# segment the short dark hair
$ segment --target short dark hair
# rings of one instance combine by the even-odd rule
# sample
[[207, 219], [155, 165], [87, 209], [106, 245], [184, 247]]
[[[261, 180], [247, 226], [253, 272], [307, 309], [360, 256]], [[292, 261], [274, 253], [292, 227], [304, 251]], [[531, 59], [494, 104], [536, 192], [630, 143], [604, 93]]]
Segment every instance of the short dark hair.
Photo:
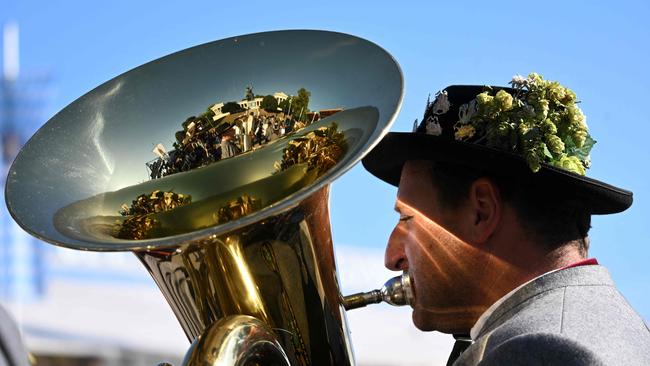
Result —
[[551, 185], [547, 183], [541, 184], [533, 179], [505, 172], [494, 172], [466, 166], [438, 162], [434, 162], [432, 170], [432, 181], [439, 194], [439, 204], [446, 209], [452, 209], [468, 198], [469, 189], [475, 180], [482, 177], [486, 177], [495, 183], [503, 200], [511, 205], [516, 211], [525, 230], [530, 233], [532, 239], [550, 251], [571, 242], [577, 244], [581, 255], [586, 257], [589, 245], [588, 232], [591, 226], [591, 213], [584, 206], [577, 195], [569, 189]]

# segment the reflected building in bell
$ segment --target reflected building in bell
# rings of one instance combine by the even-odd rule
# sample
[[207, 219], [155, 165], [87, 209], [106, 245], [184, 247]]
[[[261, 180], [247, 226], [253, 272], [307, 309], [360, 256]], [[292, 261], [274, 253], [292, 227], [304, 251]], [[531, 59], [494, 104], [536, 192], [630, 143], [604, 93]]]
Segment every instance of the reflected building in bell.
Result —
[[[255, 111], [261, 108], [262, 102], [264, 98], [259, 96], [249, 99], [243, 99], [235, 103], [239, 105], [239, 107], [246, 111], [251, 110]], [[216, 120], [220, 118], [223, 114], [222, 109], [225, 105], [224, 101], [211, 105], [210, 108], [216, 116], [212, 119]], [[275, 98], [278, 104], [279, 104], [287, 100], [290, 96], [283, 92], [279, 91], [271, 95]]]

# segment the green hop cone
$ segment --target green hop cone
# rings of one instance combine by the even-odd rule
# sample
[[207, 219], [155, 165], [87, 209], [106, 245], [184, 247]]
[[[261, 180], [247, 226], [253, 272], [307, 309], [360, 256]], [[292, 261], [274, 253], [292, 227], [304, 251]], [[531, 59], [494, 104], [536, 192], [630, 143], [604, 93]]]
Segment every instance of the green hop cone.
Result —
[[477, 95], [476, 99], [478, 103], [479, 109], [479, 114], [484, 115], [490, 115], [494, 113], [494, 105], [493, 101], [494, 97], [489, 95], [487, 91]]
[[489, 95], [487, 91], [481, 93], [476, 96], [476, 99], [479, 104], [480, 105], [484, 105], [492, 102], [493, 97]]
[[525, 136], [532, 130], [533, 126], [531, 126], [531, 124], [523, 120], [525, 119], [521, 119], [519, 120], [518, 131], [519, 135], [523, 138]]
[[547, 82], [546, 88], [547, 90], [547, 95], [549, 99], [555, 101], [560, 102], [566, 98], [566, 95], [567, 89], [555, 81], [554, 81]]
[[545, 134], [549, 134], [556, 135], [558, 131], [557, 130], [557, 126], [553, 123], [551, 119], [547, 118], [543, 122], [542, 126], [542, 130]]
[[536, 118], [543, 121], [547, 119], [548, 114], [549, 110], [549, 101], [545, 99], [542, 99], [537, 102], [536, 113]]
[[494, 98], [494, 101], [499, 111], [507, 111], [513, 108], [513, 96], [504, 90], [499, 90], [496, 94]]
[[560, 101], [561, 103], [566, 105], [568, 104], [575, 103], [576, 101], [576, 94], [570, 89], [566, 88], [566, 92], [564, 98], [561, 100]]
[[554, 166], [574, 173], [580, 175], [585, 175], [586, 171], [584, 166], [577, 156], [567, 156], [563, 155], [560, 159], [550, 163]]
[[535, 86], [541, 85], [543, 82], [544, 81], [541, 75], [538, 74], [533, 72], [528, 75], [529, 87], [531, 88]]
[[586, 123], [585, 124], [586, 119], [582, 111], [576, 105], [572, 105], [567, 108], [567, 118], [569, 122], [569, 128], [571, 132], [571, 136], [577, 148], [581, 148], [583, 146], [585, 141], [588, 134], [588, 129]]
[[583, 147], [585, 142], [588, 135], [587, 131], [582, 129], [573, 132], [572, 137], [573, 140], [576, 146], [576, 147], [581, 148]]
[[561, 139], [557, 136], [552, 134], [546, 134], [545, 136], [545, 140], [546, 144], [550, 151], [556, 154], [560, 154], [564, 152], [565, 148], [565, 146]]

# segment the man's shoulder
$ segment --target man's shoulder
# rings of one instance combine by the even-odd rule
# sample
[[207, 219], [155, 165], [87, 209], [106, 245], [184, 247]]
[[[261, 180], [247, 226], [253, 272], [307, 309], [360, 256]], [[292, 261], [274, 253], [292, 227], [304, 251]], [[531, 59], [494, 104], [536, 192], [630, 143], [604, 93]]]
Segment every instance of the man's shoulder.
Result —
[[495, 365], [606, 365], [608, 364], [595, 352], [574, 340], [555, 333], [530, 333], [515, 336], [506, 340], [484, 354], [478, 365], [484, 366]]
[[[501, 360], [507, 353], [512, 353], [512, 357], [519, 357], [515, 350], [520, 347], [521, 356], [525, 356], [529, 360], [544, 360], [545, 364], [596, 364], [603, 363], [609, 365], [650, 365], [650, 332], [642, 319], [627, 302], [615, 287], [607, 286], [589, 285], [579, 286], [573, 285], [549, 291], [522, 304], [516, 313], [493, 330], [486, 338], [485, 351], [484, 355], [485, 359]], [[510, 364], [498, 362], [494, 364]]]
[[650, 364], [650, 356], [646, 347], [619, 349], [614, 347], [602, 348], [597, 348], [584, 342], [579, 338], [572, 337], [559, 333], [535, 332], [516, 335], [496, 344], [489, 345], [481, 339], [465, 351], [454, 365], [478, 365], [482, 366], [501, 365], [570, 365], [574, 366], [585, 365], [609, 365], [644, 366]]
[[[527, 364], [532, 359], [548, 360], [547, 364], [563, 364], [561, 357], [580, 357], [567, 364], [580, 364], [585, 359], [590, 364], [601, 362], [608, 364], [650, 364], [650, 332], [641, 318], [617, 290], [605, 269], [599, 266], [565, 270], [522, 289], [521, 293], [515, 293], [494, 312], [475, 343], [469, 349], [465, 359], [482, 360], [500, 360], [507, 353], [512, 353], [512, 357], [528, 356]], [[561, 358], [551, 362], [549, 356], [544, 356], [548, 351]], [[516, 351], [516, 347], [524, 347], [520, 356]]]
[[601, 266], [585, 266], [563, 270], [543, 276], [519, 289], [494, 310], [479, 333], [480, 336], [498, 329], [503, 332], [510, 328], [514, 331], [521, 330], [570, 334], [589, 330], [593, 332], [611, 332], [619, 327], [626, 332], [636, 331], [647, 334], [648, 330], [642, 319], [623, 297], [615, 286], [607, 270]]

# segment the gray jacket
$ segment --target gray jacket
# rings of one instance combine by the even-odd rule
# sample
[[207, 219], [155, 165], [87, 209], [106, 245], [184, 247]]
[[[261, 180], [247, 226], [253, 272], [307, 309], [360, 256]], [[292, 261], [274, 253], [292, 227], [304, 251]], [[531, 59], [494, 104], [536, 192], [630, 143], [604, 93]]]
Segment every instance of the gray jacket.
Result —
[[570, 268], [547, 274], [523, 286], [503, 302], [487, 319], [472, 345], [467, 348], [453, 365], [650, 365], [650, 330], [643, 320], [626, 301], [616, 288], [607, 270], [598, 264]]

